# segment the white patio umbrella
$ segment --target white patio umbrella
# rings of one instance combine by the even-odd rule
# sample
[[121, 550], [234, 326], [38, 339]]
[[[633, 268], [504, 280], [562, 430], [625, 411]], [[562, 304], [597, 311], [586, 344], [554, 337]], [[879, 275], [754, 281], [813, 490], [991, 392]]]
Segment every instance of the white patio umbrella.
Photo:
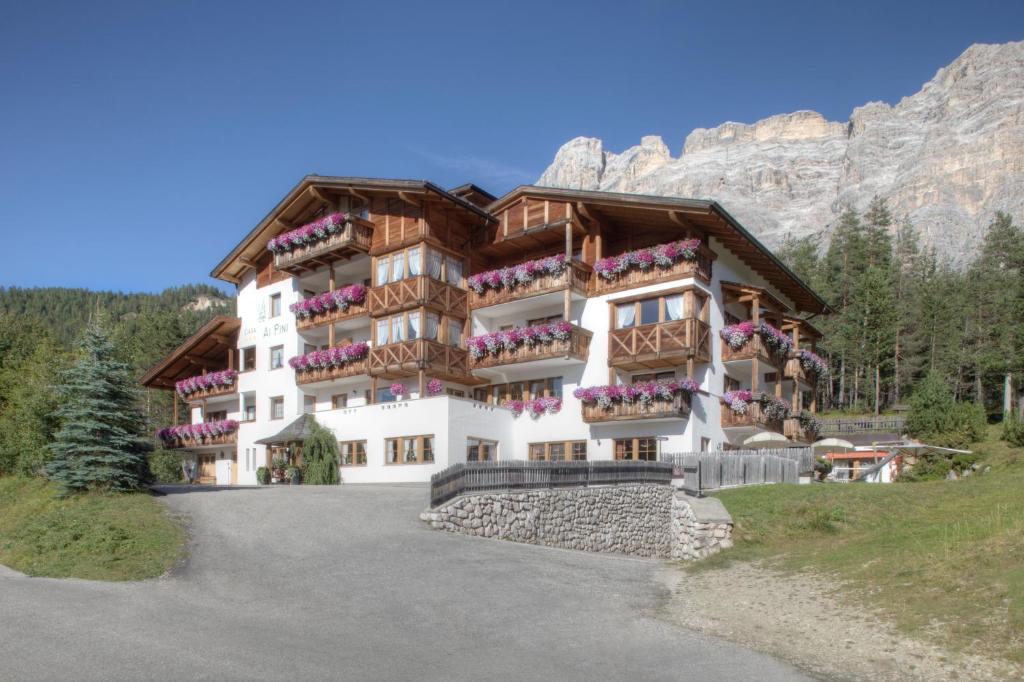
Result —
[[791, 441], [782, 434], [775, 432], [763, 431], [746, 438], [743, 442], [743, 446], [752, 449], [769, 449], [784, 448], [792, 445]]
[[814, 442], [811, 447], [814, 454], [820, 456], [831, 452], [838, 453], [845, 453], [855, 450], [855, 446], [849, 441], [837, 438], [827, 438]]

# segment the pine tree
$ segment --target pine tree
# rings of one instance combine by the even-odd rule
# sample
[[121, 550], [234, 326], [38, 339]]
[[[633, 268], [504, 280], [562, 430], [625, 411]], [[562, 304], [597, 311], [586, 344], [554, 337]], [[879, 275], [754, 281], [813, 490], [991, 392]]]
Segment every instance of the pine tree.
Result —
[[307, 484], [320, 485], [335, 485], [340, 483], [338, 444], [332, 433], [328, 430], [314, 421], [312, 433], [303, 443], [303, 461], [304, 465], [303, 482]]
[[70, 369], [63, 373], [62, 382], [57, 388], [62, 405], [53, 413], [61, 425], [51, 446], [53, 457], [46, 467], [48, 476], [61, 486], [63, 495], [91, 489], [126, 491], [140, 489], [149, 479], [146, 455], [152, 449], [149, 440], [143, 436], [143, 419], [137, 407], [138, 394], [128, 365], [116, 359], [114, 346], [109, 339], [108, 332], [99, 324], [91, 323], [85, 332], [81, 346], [82, 358]]

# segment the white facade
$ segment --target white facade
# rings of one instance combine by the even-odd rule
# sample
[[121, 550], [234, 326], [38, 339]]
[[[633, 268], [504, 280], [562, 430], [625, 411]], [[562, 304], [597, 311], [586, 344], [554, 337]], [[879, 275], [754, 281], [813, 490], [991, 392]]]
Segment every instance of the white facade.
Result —
[[[612, 459], [615, 438], [655, 437], [663, 453], [700, 450], [721, 448], [729, 437], [721, 425], [720, 402], [727, 370], [722, 360], [718, 333], [724, 323], [722, 281], [740, 282], [765, 289], [787, 306], [793, 303], [712, 237], [708, 246], [717, 254], [711, 284], [688, 278], [572, 301], [570, 321], [593, 333], [587, 361], [549, 360], [504, 366], [476, 372], [494, 383], [561, 376], [563, 405], [560, 413], [531, 418], [527, 412], [517, 417], [508, 409], [471, 400], [472, 388], [446, 383], [446, 387], [464, 391], [466, 397], [418, 397], [415, 380], [408, 380], [409, 400], [381, 403], [366, 400], [372, 383], [367, 375], [299, 386], [287, 360], [328, 342], [326, 326], [299, 333], [289, 305], [302, 299], [305, 292], [320, 293], [327, 290], [326, 268], [302, 278], [293, 277], [260, 288], [251, 269], [237, 287], [237, 308], [241, 323], [237, 348], [255, 348], [255, 369], [240, 371], [237, 394], [207, 401], [207, 412], [227, 410], [226, 417], [240, 421], [236, 448], [212, 447], [206, 453], [217, 453], [216, 483], [256, 484], [256, 469], [269, 463], [268, 448], [255, 441], [274, 435], [311, 407], [320, 423], [332, 430], [339, 441], [365, 441], [367, 465], [342, 467], [342, 478], [348, 482], [422, 482], [451, 464], [466, 461], [467, 438], [481, 438], [497, 442], [497, 459], [526, 459], [529, 443], [587, 441], [587, 459]], [[689, 284], [710, 297], [711, 363], [696, 363], [693, 376], [702, 390], [692, 398], [692, 412], [688, 419], [649, 419], [591, 424], [582, 421], [580, 403], [573, 395], [574, 388], [608, 384], [609, 302], [676, 288]], [[473, 335], [495, 331], [506, 325], [525, 326], [528, 320], [562, 313], [564, 296], [560, 293], [474, 310], [469, 326]], [[433, 463], [385, 464], [385, 440], [390, 437], [433, 436]], [[337, 287], [370, 279], [370, 258], [359, 256], [335, 266]], [[371, 340], [370, 317], [339, 323], [335, 331], [337, 342]], [[750, 366], [730, 366], [729, 373], [743, 387], [751, 386]], [[284, 399], [280, 418], [271, 418], [272, 398]], [[271, 368], [272, 350], [280, 348], [281, 368]], [[347, 407], [332, 409], [332, 396], [344, 395]], [[280, 315], [272, 315], [271, 296], [280, 295]], [[628, 383], [631, 373], [618, 372], [617, 380]], [[203, 420], [202, 409], [193, 409], [193, 421]], [[247, 406], [255, 405], [255, 418], [247, 420]], [[686, 366], [673, 368], [678, 378], [686, 375]], [[793, 389], [792, 380], [784, 383], [787, 399]], [[237, 469], [232, 477], [232, 458]]]

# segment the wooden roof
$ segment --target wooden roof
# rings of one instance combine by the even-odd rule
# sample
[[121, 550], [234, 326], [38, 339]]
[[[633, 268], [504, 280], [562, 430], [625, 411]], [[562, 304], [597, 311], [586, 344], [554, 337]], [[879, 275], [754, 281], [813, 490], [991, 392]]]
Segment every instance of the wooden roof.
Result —
[[238, 283], [246, 269], [254, 266], [257, 260], [264, 255], [267, 242], [279, 233], [308, 223], [321, 208], [335, 206], [339, 197], [345, 195], [365, 200], [375, 195], [386, 194], [413, 197], [432, 197], [460, 210], [464, 210], [488, 221], [495, 220], [490, 214], [468, 199], [448, 192], [438, 186], [424, 180], [403, 180], [307, 175], [287, 194], [211, 272], [212, 277], [234, 283]]
[[817, 313], [829, 312], [830, 308], [827, 303], [722, 207], [715, 201], [632, 194], [551, 188], [526, 185], [516, 188], [486, 208], [493, 214], [524, 196], [574, 202], [578, 208], [604, 222], [626, 225], [641, 223], [647, 226], [680, 229], [692, 226], [718, 239], [734, 254], [793, 301], [797, 309]]
[[167, 389], [174, 389], [176, 381], [199, 374], [205, 369], [209, 371], [217, 371], [227, 369], [226, 360], [228, 352], [236, 347], [241, 322], [239, 318], [224, 316], [216, 316], [173, 351], [147, 371], [140, 381], [142, 385], [150, 388]]

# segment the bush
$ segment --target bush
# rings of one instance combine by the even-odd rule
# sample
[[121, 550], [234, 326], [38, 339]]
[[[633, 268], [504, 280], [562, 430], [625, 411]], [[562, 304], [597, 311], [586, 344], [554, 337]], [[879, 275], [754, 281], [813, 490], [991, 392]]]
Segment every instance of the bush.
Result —
[[305, 441], [303, 445], [303, 458], [304, 464], [303, 483], [314, 485], [335, 485], [340, 483], [338, 447], [337, 441], [331, 432], [319, 424], [314, 424], [312, 433]]
[[1024, 447], [1024, 422], [1012, 413], [1007, 415], [1003, 426], [1002, 439], [1008, 443], [1020, 447]]
[[165, 483], [174, 483], [183, 481], [183, 473], [181, 465], [182, 459], [181, 453], [176, 451], [161, 449], [157, 449], [149, 455], [149, 463], [150, 469], [158, 482]]
[[256, 476], [257, 482], [261, 485], [268, 485], [271, 480], [271, 473], [269, 469], [265, 466], [259, 466], [256, 472]]
[[968, 447], [971, 443], [985, 440], [987, 420], [983, 405], [972, 403], [956, 403], [943, 378], [933, 371], [916, 386], [910, 402], [911, 406], [906, 423], [906, 430], [912, 436], [928, 444], [959, 449]]

